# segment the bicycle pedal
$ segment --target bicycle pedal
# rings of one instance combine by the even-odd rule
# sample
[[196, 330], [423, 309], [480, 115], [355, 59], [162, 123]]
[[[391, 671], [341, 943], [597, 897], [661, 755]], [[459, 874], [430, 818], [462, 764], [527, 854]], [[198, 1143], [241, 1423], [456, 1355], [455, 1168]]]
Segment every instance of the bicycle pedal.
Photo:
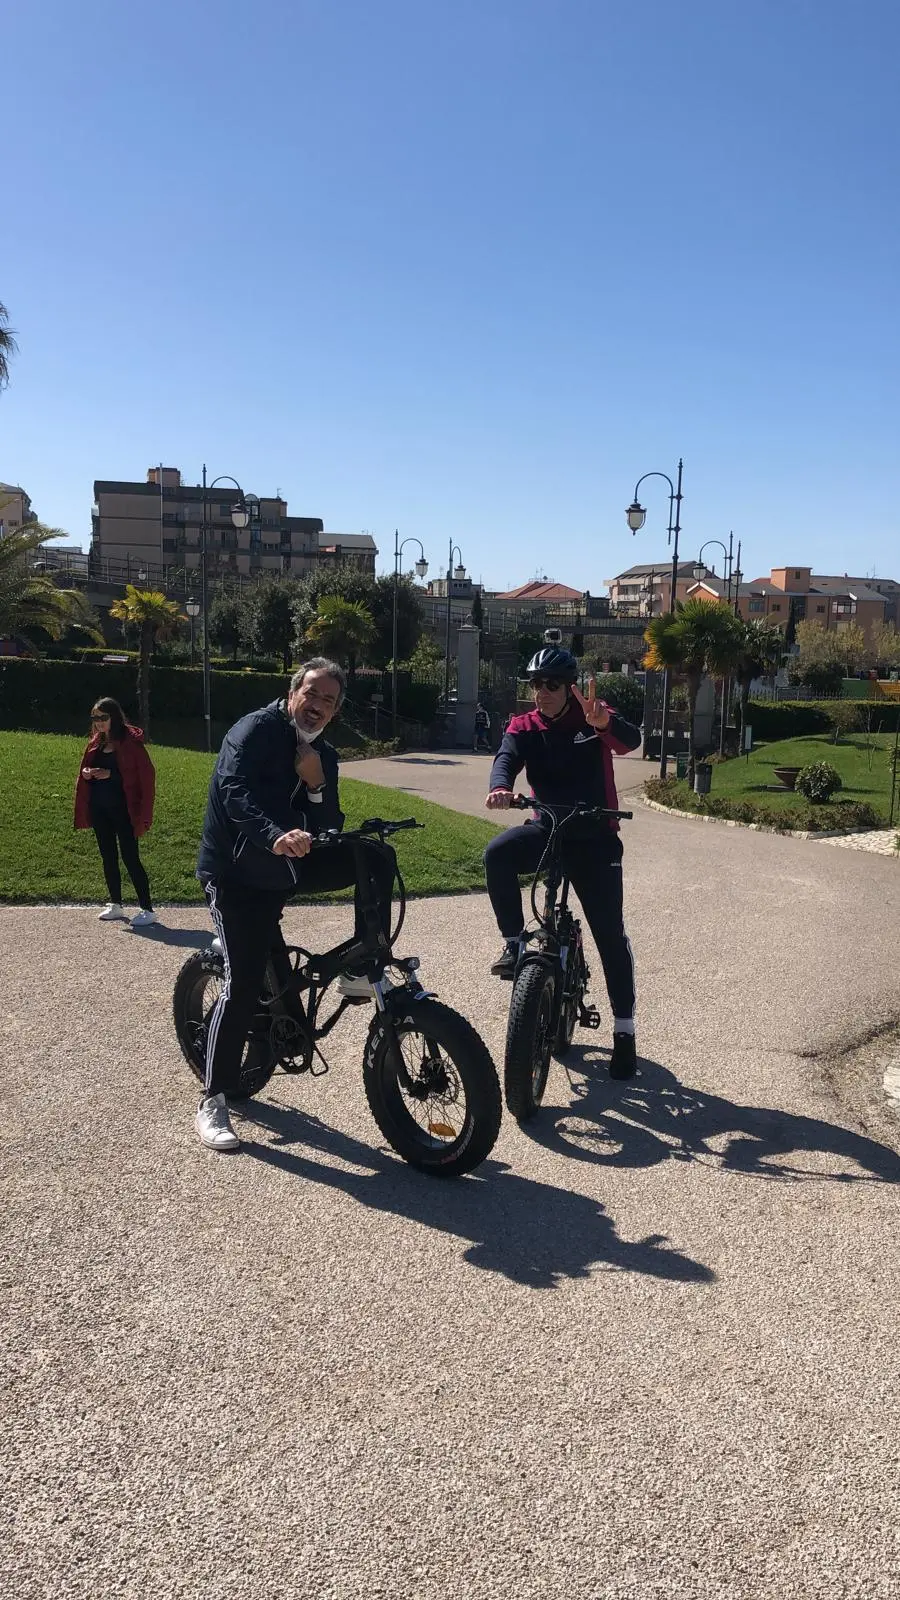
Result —
[[583, 1007], [580, 1012], [579, 1021], [581, 1026], [587, 1029], [596, 1030], [600, 1028], [602, 1024], [602, 1018], [600, 1013], [595, 1007]]

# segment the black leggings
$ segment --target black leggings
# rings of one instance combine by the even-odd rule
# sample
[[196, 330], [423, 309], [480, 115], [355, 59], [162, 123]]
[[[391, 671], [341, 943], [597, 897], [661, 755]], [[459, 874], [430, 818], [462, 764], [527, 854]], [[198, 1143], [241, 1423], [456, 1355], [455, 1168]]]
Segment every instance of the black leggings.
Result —
[[[241, 1063], [247, 1036], [255, 1014], [268, 962], [271, 958], [278, 984], [286, 984], [292, 971], [279, 924], [288, 895], [232, 882], [226, 879], [205, 881], [206, 896], [226, 960], [225, 981], [210, 1019], [207, 1042], [206, 1094], [232, 1093], [239, 1087]], [[297, 862], [299, 894], [327, 891], [350, 886], [356, 879], [354, 857], [348, 842], [320, 850]], [[373, 841], [363, 846], [385, 933], [390, 932], [391, 896], [396, 860], [394, 851]], [[356, 933], [359, 938], [365, 933], [357, 891]]]
[[[563, 842], [563, 864], [578, 897], [599, 952], [614, 1017], [622, 1021], [633, 1017], [635, 1008], [634, 966], [631, 948], [623, 923], [622, 845], [616, 834], [610, 833], [582, 840]], [[519, 875], [536, 871], [549, 837], [545, 829], [531, 822], [505, 830], [489, 842], [484, 855], [488, 893], [503, 937], [512, 938], [520, 933], [524, 925]]]
[[138, 844], [127, 812], [123, 809], [109, 814], [98, 813], [91, 819], [101, 857], [105, 879], [110, 901], [118, 905], [122, 903], [122, 883], [119, 859], [119, 851], [136, 893], [140, 907], [146, 910], [152, 910], [149, 881], [140, 859]]

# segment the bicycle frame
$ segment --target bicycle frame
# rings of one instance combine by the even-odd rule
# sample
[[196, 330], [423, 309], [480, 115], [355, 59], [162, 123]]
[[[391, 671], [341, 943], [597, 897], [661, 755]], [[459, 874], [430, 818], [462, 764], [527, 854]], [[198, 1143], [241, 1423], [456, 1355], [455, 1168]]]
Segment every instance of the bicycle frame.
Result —
[[[414, 975], [419, 967], [419, 957], [393, 958], [392, 950], [402, 928], [405, 914], [405, 890], [398, 870], [401, 909], [396, 926], [389, 935], [385, 933], [364, 846], [376, 836], [381, 844], [391, 832], [424, 826], [410, 819], [399, 824], [363, 824], [360, 829], [342, 833], [332, 830], [313, 842], [313, 848], [328, 848], [340, 841], [349, 844], [353, 852], [359, 911], [364, 929], [363, 937], [346, 939], [322, 954], [314, 954], [301, 946], [284, 944], [267, 962], [266, 974], [271, 994], [260, 1002], [260, 1011], [286, 1018], [301, 1028], [301, 1018], [285, 1004], [288, 996], [296, 1001], [305, 1023], [307, 1068], [315, 1073], [313, 1057], [318, 1054], [326, 1071], [328, 1066], [317, 1047], [319, 1041], [328, 1035], [345, 1011], [357, 1002], [344, 996], [324, 1023], [318, 1024], [319, 1009], [328, 986], [342, 973], [351, 970], [367, 976], [371, 981], [377, 1009], [385, 1014], [389, 1033], [393, 1036], [392, 996], [424, 998], [427, 993]], [[405, 974], [404, 984], [398, 988], [383, 985], [384, 973], [387, 965], [394, 965]], [[278, 970], [283, 955], [287, 960], [290, 970]], [[406, 1078], [401, 1053], [397, 1052], [400, 1068]]]
[[[570, 879], [562, 864], [562, 842], [567, 825], [577, 819], [612, 820], [631, 819], [631, 812], [582, 804], [571, 806], [548, 805], [529, 796], [519, 795], [511, 802], [511, 809], [531, 809], [548, 817], [551, 824], [550, 837], [531, 884], [531, 907], [539, 927], [522, 935], [524, 947], [516, 971], [516, 976], [526, 963], [537, 962], [560, 971], [562, 981], [555, 984], [553, 1026], [557, 1028], [564, 1003], [570, 997], [567, 990], [567, 975], [570, 962], [571, 936], [580, 939], [580, 925], [569, 909]], [[602, 1020], [595, 1008], [585, 1006], [582, 992], [577, 997], [581, 1026], [597, 1028]], [[543, 914], [538, 908], [536, 898], [539, 878], [546, 862]], [[531, 941], [539, 941], [536, 949], [528, 950]]]

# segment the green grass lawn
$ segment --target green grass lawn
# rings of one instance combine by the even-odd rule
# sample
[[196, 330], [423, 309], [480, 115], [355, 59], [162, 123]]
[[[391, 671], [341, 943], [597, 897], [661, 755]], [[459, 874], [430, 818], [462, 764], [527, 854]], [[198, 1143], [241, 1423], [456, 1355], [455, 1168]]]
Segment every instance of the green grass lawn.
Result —
[[[0, 903], [103, 902], [107, 898], [93, 832], [73, 829], [73, 793], [85, 739], [61, 735], [0, 731]], [[395, 836], [398, 859], [409, 893], [420, 895], [461, 891], [484, 887], [482, 851], [497, 829], [491, 824], [402, 793], [344, 777], [340, 792], [349, 827], [373, 815], [397, 820], [411, 815], [427, 825], [424, 831]], [[157, 774], [157, 800], [153, 829], [140, 845], [156, 902], [202, 902], [203, 894], [193, 875], [213, 758], [204, 753], [154, 744], [150, 747]], [[125, 878], [126, 900], [134, 898]]]
[[889, 810], [891, 773], [890, 760], [895, 738], [894, 734], [872, 735], [872, 752], [867, 751], [865, 734], [846, 735], [836, 746], [829, 737], [807, 736], [761, 745], [748, 758], [738, 758], [713, 766], [712, 793], [730, 797], [755, 799], [778, 808], [792, 809], [803, 805], [802, 797], [781, 788], [773, 770], [775, 766], [805, 766], [817, 761], [826, 761], [839, 772], [844, 786], [833, 798], [831, 804], [836, 806], [842, 800], [866, 802], [882, 813], [886, 824]]

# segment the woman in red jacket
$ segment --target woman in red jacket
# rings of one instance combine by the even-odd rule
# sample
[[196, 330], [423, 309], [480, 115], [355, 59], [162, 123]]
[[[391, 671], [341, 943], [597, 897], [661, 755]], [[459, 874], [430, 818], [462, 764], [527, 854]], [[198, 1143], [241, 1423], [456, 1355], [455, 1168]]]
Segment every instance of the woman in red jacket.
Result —
[[146, 927], [156, 922], [147, 875], [140, 858], [137, 840], [147, 832], [152, 822], [156, 772], [143, 744], [143, 731], [128, 724], [119, 703], [105, 696], [96, 702], [91, 713], [92, 737], [84, 753], [76, 786], [74, 824], [76, 829], [93, 827], [99, 848], [110, 902], [100, 914], [100, 921], [129, 920], [123, 909], [119, 851], [135, 889], [140, 909], [132, 921], [132, 927]]

